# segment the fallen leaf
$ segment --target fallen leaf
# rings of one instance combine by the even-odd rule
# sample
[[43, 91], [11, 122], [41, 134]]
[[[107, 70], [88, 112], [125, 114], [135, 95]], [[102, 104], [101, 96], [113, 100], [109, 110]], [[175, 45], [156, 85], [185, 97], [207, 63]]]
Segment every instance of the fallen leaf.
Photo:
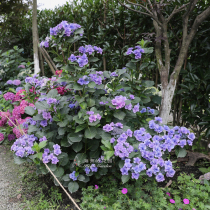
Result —
[[18, 194], [17, 197], [17, 199], [20, 199], [21, 198], [21, 194]]

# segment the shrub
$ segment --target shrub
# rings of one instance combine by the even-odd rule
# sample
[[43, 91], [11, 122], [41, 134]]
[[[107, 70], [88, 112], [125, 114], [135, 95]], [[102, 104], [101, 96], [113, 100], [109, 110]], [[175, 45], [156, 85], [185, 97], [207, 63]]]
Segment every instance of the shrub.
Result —
[[[154, 176], [158, 182], [164, 180], [164, 174], [169, 177], [173, 176], [175, 172], [172, 167], [171, 161], [163, 154], [172, 150], [177, 145], [183, 148], [187, 143], [191, 145], [195, 135], [190, 133], [188, 129], [178, 127], [170, 128], [161, 124], [162, 120], [160, 117], [154, 117], [159, 113], [147, 105], [149, 104], [154, 105], [151, 101], [152, 89], [145, 89], [152, 84], [148, 81], [140, 81], [136, 75], [132, 66], [123, 69], [119, 69], [114, 72], [104, 71], [97, 71], [93, 68], [89, 68], [89, 62], [98, 60], [92, 56], [103, 51], [95, 46], [88, 45], [79, 48], [79, 52], [72, 53], [68, 60], [68, 65], [62, 67], [63, 71], [57, 77], [47, 78], [34, 76], [25, 78], [26, 83], [25, 88], [27, 94], [31, 91], [28, 101], [39, 97], [34, 107], [25, 107], [25, 113], [33, 117], [27, 121], [28, 134], [17, 139], [11, 148], [15, 153], [16, 162], [22, 162], [27, 159], [33, 159], [38, 166], [38, 173], [44, 174], [48, 172], [44, 164], [47, 164], [64, 186], [68, 188], [70, 192], [74, 192], [87, 183], [93, 175], [97, 179], [109, 173], [115, 173], [121, 170], [121, 179], [124, 184], [130, 179], [138, 180], [142, 176]], [[62, 22], [57, 28], [63, 28], [57, 38], [53, 35], [51, 38], [56, 46], [59, 44], [62, 49], [61, 38], [66, 37], [65, 33], [66, 22]], [[137, 46], [138, 52], [137, 62], [142, 57], [138, 54], [147, 50]], [[75, 37], [80, 29], [76, 29], [69, 35]], [[64, 91], [58, 92], [62, 87]], [[32, 155], [33, 151], [38, 152]], [[70, 41], [71, 37], [67, 37]]]

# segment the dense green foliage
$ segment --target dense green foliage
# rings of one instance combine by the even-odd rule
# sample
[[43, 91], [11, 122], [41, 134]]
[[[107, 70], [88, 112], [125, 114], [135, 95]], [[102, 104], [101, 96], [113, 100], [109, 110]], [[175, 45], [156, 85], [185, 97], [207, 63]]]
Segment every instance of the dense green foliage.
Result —
[[[116, 210], [128, 210], [126, 209], [135, 210], [146, 210], [150, 209], [159, 210], [157, 209], [166, 210], [172, 210], [183, 209], [190, 210], [194, 209], [205, 210], [210, 209], [210, 203], [208, 197], [210, 191], [209, 184], [201, 185], [199, 180], [197, 180], [192, 176], [182, 175], [178, 177], [178, 182], [170, 188], [161, 188], [156, 185], [158, 183], [152, 182], [148, 179], [142, 179], [137, 181], [136, 183], [123, 185], [119, 184], [115, 178], [111, 176], [104, 178], [97, 183], [98, 189], [92, 187], [94, 186], [90, 186], [86, 189], [83, 189], [83, 193], [82, 202], [81, 206], [83, 210], [89, 210], [96, 209], [101, 210], [105, 209]], [[128, 194], [123, 194], [120, 189], [124, 188], [124, 187], [128, 190]], [[188, 199], [190, 204], [184, 204], [183, 199]], [[169, 199], [173, 199], [176, 203], [171, 203]]]

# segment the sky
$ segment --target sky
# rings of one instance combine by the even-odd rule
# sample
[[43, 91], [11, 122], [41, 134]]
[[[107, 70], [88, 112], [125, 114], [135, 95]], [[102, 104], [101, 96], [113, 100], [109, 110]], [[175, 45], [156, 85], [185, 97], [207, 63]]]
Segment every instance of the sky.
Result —
[[53, 9], [57, 6], [59, 6], [57, 5], [61, 6], [67, 2], [69, 2], [69, 0], [37, 0], [37, 5], [42, 5], [38, 7], [39, 10], [46, 9]]

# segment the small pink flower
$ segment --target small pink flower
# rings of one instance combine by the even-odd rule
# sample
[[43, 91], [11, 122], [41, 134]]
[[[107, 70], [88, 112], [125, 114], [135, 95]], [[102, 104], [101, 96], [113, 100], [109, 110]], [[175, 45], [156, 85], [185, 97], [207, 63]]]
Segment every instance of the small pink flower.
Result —
[[98, 185], [95, 185], [95, 189], [98, 189]]
[[128, 190], [125, 188], [123, 188], [121, 192], [124, 194], [127, 194]]
[[165, 193], [169, 196], [170, 196], [170, 193], [169, 192]]
[[185, 198], [186, 199], [183, 199], [184, 204], [189, 204], [189, 200]]
[[106, 209], [106, 207], [103, 208]]
[[194, 207], [192, 210], [196, 210]]
[[176, 202], [172, 199], [170, 199], [170, 203], [174, 203]]

